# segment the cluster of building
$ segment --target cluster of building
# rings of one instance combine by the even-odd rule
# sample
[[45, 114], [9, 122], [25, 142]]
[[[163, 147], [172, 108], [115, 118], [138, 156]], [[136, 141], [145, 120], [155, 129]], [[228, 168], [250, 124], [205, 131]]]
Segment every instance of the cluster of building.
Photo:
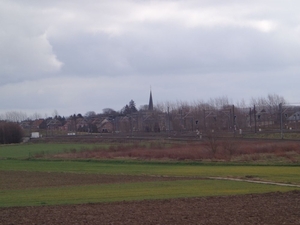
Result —
[[32, 120], [26, 120], [21, 122], [20, 125], [24, 130], [31, 132], [39, 132], [43, 131], [48, 135], [59, 132], [63, 134], [74, 134], [78, 132], [97, 133], [113, 133], [124, 132], [124, 133], [141, 131], [139, 132], [159, 132], [167, 129], [167, 114], [161, 112], [155, 111], [153, 105], [152, 92], [150, 91], [149, 105], [147, 110], [142, 110], [125, 115], [120, 113], [106, 114], [102, 114], [84, 117], [80, 114], [71, 116], [67, 118], [56, 116], [53, 118], [40, 119]]
[[113, 112], [84, 117], [80, 114], [71, 116], [67, 118], [58, 116], [51, 118], [21, 121], [20, 125], [23, 129], [32, 132], [42, 132], [47, 135], [51, 135], [56, 133], [67, 134], [76, 134], [77, 132], [92, 133], [122, 133], [145, 132], [154, 132], [169, 131], [180, 132], [184, 131], [199, 132], [203, 132], [211, 130], [228, 131], [233, 131], [240, 130], [252, 132], [260, 131], [262, 129], [277, 130], [281, 127], [284, 129], [299, 129], [298, 124], [300, 120], [300, 107], [284, 107], [286, 108], [264, 106], [249, 108], [236, 108], [232, 105], [224, 106], [220, 109], [205, 105], [194, 108], [188, 107], [166, 112], [162, 112], [154, 109], [153, 104], [152, 92], [150, 91], [149, 103], [147, 109], [130, 111], [126, 113], [121, 113]]

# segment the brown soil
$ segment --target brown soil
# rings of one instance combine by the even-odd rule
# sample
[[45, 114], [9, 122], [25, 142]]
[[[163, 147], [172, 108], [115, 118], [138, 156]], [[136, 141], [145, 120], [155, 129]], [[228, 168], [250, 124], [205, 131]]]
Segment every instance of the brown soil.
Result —
[[244, 225], [263, 224], [265, 225], [300, 224], [300, 191], [291, 191], [293, 192], [281, 193], [255, 194], [239, 196], [216, 197], [194, 198], [163, 200], [149, 200], [130, 202], [73, 205], [69, 206], [52, 206], [0, 208], [0, 224], [4, 225], [23, 224], [63, 224], [65, 225], [86, 224], [161, 224], [165, 225], [172, 224], [197, 224], [214, 225], [219, 224]]
[[142, 182], [161, 181], [168, 181], [184, 179], [184, 180], [193, 179], [200, 179], [198, 178], [176, 177], [147, 176], [141, 176], [119, 175], [86, 174], [60, 173], [35, 172], [17, 171], [0, 171], [0, 190], [11, 189], [21, 189], [43, 187], [56, 187], [60, 186], [81, 185], [101, 184], [116, 183]]

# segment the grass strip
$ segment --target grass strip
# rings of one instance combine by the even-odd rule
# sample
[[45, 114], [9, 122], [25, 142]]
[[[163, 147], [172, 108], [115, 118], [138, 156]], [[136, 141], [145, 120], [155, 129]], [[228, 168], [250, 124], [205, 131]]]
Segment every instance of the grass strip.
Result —
[[193, 165], [172, 163], [166, 164], [158, 164], [156, 163], [152, 164], [140, 162], [141, 163], [124, 163], [99, 161], [101, 162], [93, 161], [90, 162], [86, 161], [44, 161], [35, 160], [31, 161], [19, 160], [0, 160], [0, 170], [5, 171], [9, 170], [16, 171], [29, 171], [52, 172], [88, 173], [95, 174], [127, 175], [145, 175], [168, 176], [181, 176], [212, 177], [222, 177], [257, 178], [270, 181], [277, 182], [300, 184], [300, 166], [271, 166], [247, 165], [243, 166], [239, 165], [219, 165], [219, 166], [204, 164], [206, 165], [197, 164]]
[[25, 206], [51, 205], [72, 204], [107, 202], [127, 201], [151, 199], [160, 199], [181, 198], [192, 197], [215, 196], [235, 195], [255, 193], [262, 193], [278, 191], [284, 192], [297, 189], [298, 188], [285, 187], [272, 185], [256, 184], [240, 182], [220, 180], [183, 180], [179, 181], [149, 182], [98, 185], [78, 186], [54, 188], [43, 188], [24, 190], [10, 190], [0, 191], [0, 207]]
[[56, 143], [58, 144], [53, 143], [45, 144], [46, 143], [36, 144], [32, 144], [28, 143], [28, 144], [3, 145], [0, 146], [0, 158], [21, 159], [31, 158], [32, 157], [38, 154], [38, 155], [42, 155], [55, 154], [73, 151], [78, 151], [82, 149], [93, 149], [97, 147], [103, 148], [107, 148], [110, 146], [107, 144], [92, 144], [84, 143], [86, 144], [70, 143]]

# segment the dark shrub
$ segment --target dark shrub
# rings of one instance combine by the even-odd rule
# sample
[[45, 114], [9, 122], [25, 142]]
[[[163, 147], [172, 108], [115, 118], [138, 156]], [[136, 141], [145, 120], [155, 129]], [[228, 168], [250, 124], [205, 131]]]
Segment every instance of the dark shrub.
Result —
[[17, 123], [9, 122], [1, 122], [0, 125], [0, 143], [2, 144], [19, 143], [22, 141], [23, 133], [22, 129]]

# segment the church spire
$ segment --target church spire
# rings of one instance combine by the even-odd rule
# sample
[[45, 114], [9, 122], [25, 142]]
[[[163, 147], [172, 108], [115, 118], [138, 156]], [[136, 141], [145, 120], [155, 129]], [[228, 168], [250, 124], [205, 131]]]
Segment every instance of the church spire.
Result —
[[153, 111], [153, 102], [152, 95], [152, 91], [150, 88], [150, 95], [148, 109], [149, 111]]

